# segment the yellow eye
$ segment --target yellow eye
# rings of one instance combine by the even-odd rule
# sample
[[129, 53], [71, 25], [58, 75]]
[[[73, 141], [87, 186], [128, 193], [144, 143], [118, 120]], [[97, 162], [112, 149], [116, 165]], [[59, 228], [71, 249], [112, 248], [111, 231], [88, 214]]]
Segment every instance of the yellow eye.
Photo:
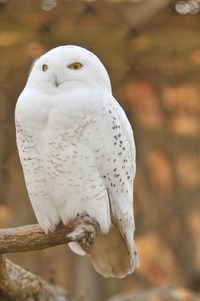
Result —
[[73, 70], [78, 70], [82, 68], [84, 66], [79, 62], [75, 62], [73, 63], [69, 65], [68, 64], [68, 68], [72, 69]]
[[42, 66], [42, 70], [45, 72], [48, 68], [48, 65], [47, 64], [43, 64]]

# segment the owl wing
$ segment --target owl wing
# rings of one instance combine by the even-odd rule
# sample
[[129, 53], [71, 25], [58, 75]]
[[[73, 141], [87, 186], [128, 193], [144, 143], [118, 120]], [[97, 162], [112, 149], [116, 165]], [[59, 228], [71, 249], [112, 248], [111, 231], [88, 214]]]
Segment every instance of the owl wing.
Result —
[[108, 103], [106, 118], [104, 123], [108, 122], [107, 127], [108, 129], [111, 124], [112, 130], [108, 132], [110, 133], [109, 142], [111, 146], [109, 151], [105, 146], [106, 151], [104, 163], [99, 166], [100, 173], [108, 192], [112, 219], [112, 226], [108, 234], [100, 234], [91, 249], [90, 252], [94, 266], [96, 267], [97, 271], [107, 277], [123, 277], [132, 272], [135, 268], [139, 266], [139, 261], [134, 241], [134, 233], [135, 227], [133, 209], [133, 181], [135, 174], [136, 167], [135, 160], [135, 147], [132, 129], [128, 120], [123, 110], [115, 99], [113, 97]]
[[[135, 161], [136, 157], [135, 142], [134, 144], [133, 132], [130, 124], [127, 118], [125, 113], [117, 101], [113, 99], [111, 107], [112, 115], [113, 120], [116, 120], [115, 126], [114, 143], [114, 150], [113, 154], [116, 160], [116, 165], [114, 169], [110, 171], [110, 174], [114, 176], [112, 178], [112, 182], [110, 186], [107, 180], [108, 190], [109, 195], [113, 200], [113, 205], [111, 202], [111, 208], [112, 212], [116, 219], [118, 219], [119, 225], [121, 225], [120, 221], [124, 219], [127, 221], [128, 216], [133, 222], [134, 227], [133, 204], [133, 181], [135, 176], [136, 168], [136, 163]], [[121, 202], [122, 195], [125, 195], [125, 200]], [[120, 175], [114, 174], [118, 170]], [[123, 212], [127, 211], [125, 216], [123, 216]]]

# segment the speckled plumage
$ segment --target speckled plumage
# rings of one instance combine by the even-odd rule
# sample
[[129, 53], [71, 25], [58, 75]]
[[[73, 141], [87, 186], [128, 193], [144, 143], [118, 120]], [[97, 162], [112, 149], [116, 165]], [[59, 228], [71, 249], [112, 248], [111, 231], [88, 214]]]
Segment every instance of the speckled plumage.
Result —
[[[134, 243], [133, 184], [135, 173], [135, 149], [132, 130], [124, 112], [112, 95], [109, 77], [103, 65], [95, 55], [83, 48], [71, 45], [58, 47], [48, 52], [36, 61], [29, 76], [27, 83], [17, 102], [16, 109], [16, 120], [17, 142], [27, 188], [33, 208], [39, 223], [46, 233], [54, 230], [60, 220], [65, 223], [74, 218], [79, 214], [87, 214], [96, 218], [99, 223], [102, 234], [88, 252], [96, 269], [105, 276], [122, 277], [131, 272], [137, 267], [139, 263]], [[82, 66], [81, 70], [71, 70], [68, 66], [75, 62], [80, 62]], [[43, 70], [43, 65], [48, 65], [48, 70]], [[120, 256], [121, 244], [123, 250]]]

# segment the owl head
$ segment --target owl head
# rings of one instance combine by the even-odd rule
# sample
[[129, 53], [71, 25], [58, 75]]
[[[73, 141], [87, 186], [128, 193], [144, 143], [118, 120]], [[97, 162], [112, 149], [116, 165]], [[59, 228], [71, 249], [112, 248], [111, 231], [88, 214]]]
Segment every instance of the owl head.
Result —
[[111, 91], [111, 86], [109, 77], [107, 72], [105, 68], [101, 62], [96, 55], [89, 51], [81, 47], [72, 45], [66, 45], [57, 47], [49, 51], [43, 55], [35, 62], [28, 78], [27, 85], [32, 86], [37, 86], [37, 90], [38, 89], [48, 92], [53, 90], [59, 92], [65, 89], [76, 88], [76, 86], [80, 88], [80, 85], [85, 87], [94, 88], [102, 88], [103, 90], [107, 89], [107, 90]]

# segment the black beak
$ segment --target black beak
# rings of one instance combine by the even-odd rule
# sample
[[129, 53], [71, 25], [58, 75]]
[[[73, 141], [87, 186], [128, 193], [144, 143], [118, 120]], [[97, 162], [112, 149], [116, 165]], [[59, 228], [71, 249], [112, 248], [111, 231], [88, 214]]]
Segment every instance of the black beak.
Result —
[[55, 79], [55, 86], [58, 87], [59, 85], [59, 83], [56, 76]]
[[55, 81], [55, 86], [58, 87], [59, 85], [58, 81], [57, 80], [56, 78]]

